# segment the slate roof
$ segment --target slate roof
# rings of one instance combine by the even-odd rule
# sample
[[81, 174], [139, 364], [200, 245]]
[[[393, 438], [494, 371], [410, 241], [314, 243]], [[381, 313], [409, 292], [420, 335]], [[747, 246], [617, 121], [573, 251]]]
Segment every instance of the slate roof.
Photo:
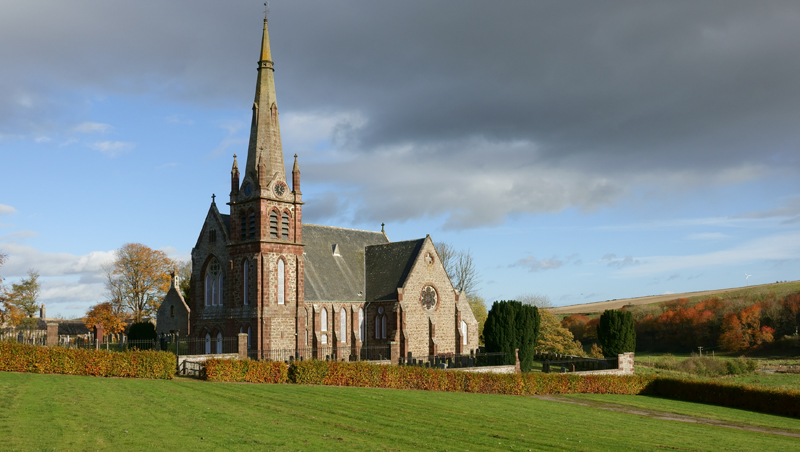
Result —
[[225, 228], [226, 234], [230, 235], [230, 226], [231, 222], [230, 219], [230, 215], [226, 214], [220, 214], [220, 215], [222, 219], [223, 225]]
[[[315, 225], [303, 224], [302, 229], [304, 248], [305, 278], [305, 298], [306, 302], [325, 301], [365, 301], [365, 265], [364, 256], [365, 248], [371, 245], [385, 244], [389, 242], [384, 233]], [[338, 256], [334, 254], [334, 245], [338, 245]]]
[[39, 318], [37, 322], [37, 328], [45, 331], [47, 323], [58, 323], [58, 335], [70, 335], [74, 336], [87, 334], [90, 332], [81, 319], [72, 319], [68, 320], [62, 319], [51, 319], [53, 318], [43, 319]]
[[426, 239], [397, 242], [366, 247], [366, 301], [391, 300], [397, 300], [397, 288], [402, 287]]

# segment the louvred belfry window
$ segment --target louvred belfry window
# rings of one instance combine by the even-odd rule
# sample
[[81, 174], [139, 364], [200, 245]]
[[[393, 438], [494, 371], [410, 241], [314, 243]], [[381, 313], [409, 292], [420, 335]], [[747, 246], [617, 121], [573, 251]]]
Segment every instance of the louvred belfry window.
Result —
[[289, 239], [289, 215], [287, 212], [283, 212], [282, 214], [281, 233], [281, 237], [284, 241]]
[[278, 238], [278, 216], [277, 212], [271, 210], [270, 215], [270, 238]]
[[250, 211], [249, 216], [249, 236], [250, 240], [255, 238], [256, 230], [256, 225], [255, 212]]

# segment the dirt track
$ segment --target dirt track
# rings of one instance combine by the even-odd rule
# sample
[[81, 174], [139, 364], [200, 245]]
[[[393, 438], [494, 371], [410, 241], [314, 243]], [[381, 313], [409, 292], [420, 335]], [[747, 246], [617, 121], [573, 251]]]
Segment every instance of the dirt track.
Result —
[[687, 298], [697, 296], [711, 295], [741, 289], [768, 286], [773, 284], [766, 284], [762, 285], [755, 285], [747, 287], [731, 288], [677, 294], [659, 295], [635, 298], [621, 299], [610, 301], [597, 302], [565, 306], [553, 308], [550, 311], [556, 314], [582, 314], [601, 313], [607, 309], [618, 309], [627, 305], [638, 305], [656, 303], [682, 298]]

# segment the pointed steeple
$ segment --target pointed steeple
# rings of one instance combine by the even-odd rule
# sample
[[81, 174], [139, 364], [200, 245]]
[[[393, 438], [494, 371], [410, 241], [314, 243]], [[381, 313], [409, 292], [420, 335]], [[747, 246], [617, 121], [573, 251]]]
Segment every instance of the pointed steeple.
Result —
[[251, 131], [244, 179], [265, 188], [275, 179], [285, 183], [286, 180], [275, 91], [273, 62], [271, 56], [267, 23], [265, 18], [260, 56], [251, 127]]

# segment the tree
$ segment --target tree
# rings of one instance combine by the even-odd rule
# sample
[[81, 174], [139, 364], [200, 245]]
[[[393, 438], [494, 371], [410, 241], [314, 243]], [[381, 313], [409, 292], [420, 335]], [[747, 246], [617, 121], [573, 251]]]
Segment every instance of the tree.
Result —
[[10, 306], [10, 315], [12, 323], [29, 328], [34, 327], [37, 323], [35, 316], [40, 307], [37, 303], [38, 297], [40, 293], [39, 273], [31, 268], [28, 272], [28, 277], [22, 279], [18, 284], [12, 284], [12, 288], [10, 293], [6, 295], [6, 304]]
[[627, 311], [617, 310], [606, 310], [600, 317], [597, 329], [597, 336], [605, 356], [612, 357], [622, 353], [635, 351], [636, 341], [636, 333], [634, 327], [633, 317], [631, 313]]
[[477, 287], [480, 282], [480, 276], [472, 257], [470, 250], [457, 250], [447, 243], [440, 242], [435, 244], [436, 251], [455, 289], [459, 292], [464, 291], [469, 295], [474, 295], [477, 291]]
[[182, 295], [186, 303], [191, 306], [190, 302], [191, 284], [192, 264], [191, 259], [187, 261], [177, 262], [177, 266], [179, 281], [179, 288]]
[[552, 302], [548, 296], [546, 295], [535, 293], [527, 293], [517, 297], [517, 300], [524, 304], [528, 305], [535, 306], [541, 310], [544, 309], [552, 308], [553, 306]]
[[171, 280], [169, 273], [174, 267], [174, 262], [166, 256], [164, 252], [152, 249], [142, 244], [134, 243], [128, 243], [115, 251], [115, 259], [111, 264], [104, 267], [107, 278], [106, 285], [108, 301], [117, 307], [121, 311], [128, 311], [131, 315], [135, 322], [141, 322], [145, 317], [154, 315], [170, 285]]
[[584, 356], [585, 354], [580, 341], [575, 340], [572, 333], [561, 325], [551, 311], [546, 309], [539, 309], [540, 322], [539, 335], [536, 349], [540, 352], [546, 352], [557, 353], [575, 356]]
[[92, 329], [98, 324], [102, 325], [104, 331], [108, 334], [116, 334], [124, 331], [126, 325], [125, 321], [126, 317], [119, 307], [109, 302], [104, 302], [95, 305], [87, 311], [84, 322], [88, 329]]
[[586, 325], [590, 320], [587, 316], [580, 314], [574, 314], [564, 318], [561, 322], [561, 325], [569, 330], [572, 334], [575, 339], [579, 341], [583, 341], [586, 329]]
[[478, 322], [479, 343], [483, 344], [483, 331], [486, 319], [488, 315], [484, 299], [476, 295], [474, 296], [468, 296], [468, 300], [469, 304], [474, 316]]
[[534, 306], [524, 305], [517, 301], [495, 301], [489, 312], [484, 327], [484, 340], [487, 352], [505, 352], [505, 364], [515, 364], [515, 349], [519, 349], [520, 364], [523, 371], [529, 371], [532, 365], [539, 332], [540, 319], [538, 309]]

